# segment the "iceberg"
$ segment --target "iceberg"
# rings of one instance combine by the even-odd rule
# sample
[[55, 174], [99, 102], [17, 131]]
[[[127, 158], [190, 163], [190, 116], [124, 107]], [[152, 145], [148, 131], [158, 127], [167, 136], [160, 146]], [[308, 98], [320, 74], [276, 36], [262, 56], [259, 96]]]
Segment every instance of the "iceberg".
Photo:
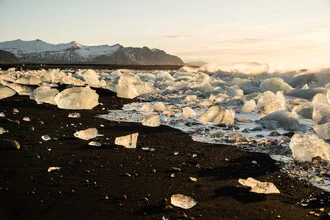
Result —
[[13, 90], [7, 87], [0, 85], [0, 100], [6, 98], [13, 96], [16, 94], [16, 91]]

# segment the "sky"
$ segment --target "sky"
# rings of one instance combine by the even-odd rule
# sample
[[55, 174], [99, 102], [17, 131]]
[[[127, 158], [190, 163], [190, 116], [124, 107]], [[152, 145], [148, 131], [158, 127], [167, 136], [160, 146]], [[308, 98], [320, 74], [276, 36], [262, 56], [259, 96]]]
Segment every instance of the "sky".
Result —
[[161, 0], [60, 0], [0, 0], [0, 41], [5, 41], [18, 39], [27, 40], [41, 39], [50, 43], [63, 43], [76, 41], [84, 45], [95, 45], [119, 43], [124, 46], [159, 48], [171, 54], [177, 55], [185, 61], [202, 61], [219, 65], [229, 65], [240, 62], [253, 62], [266, 63], [277, 68], [321, 68], [330, 67], [330, 0]]

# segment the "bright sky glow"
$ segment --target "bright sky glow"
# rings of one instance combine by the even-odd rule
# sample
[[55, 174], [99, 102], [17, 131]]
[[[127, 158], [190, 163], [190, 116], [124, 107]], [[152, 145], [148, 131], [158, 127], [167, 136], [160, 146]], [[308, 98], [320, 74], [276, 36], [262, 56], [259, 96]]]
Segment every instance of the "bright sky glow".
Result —
[[179, 55], [184, 61], [204, 61], [224, 65], [240, 62], [261, 62], [284, 68], [315, 68], [330, 67], [330, 0], [194, 0], [105, 0], [55, 0], [0, 0], [0, 41], [19, 39], [28, 40], [40, 39], [52, 43], [60, 43], [69, 42], [74, 40], [85, 45], [113, 44], [119, 43], [125, 46], [145, 46], [162, 49], [171, 54]]

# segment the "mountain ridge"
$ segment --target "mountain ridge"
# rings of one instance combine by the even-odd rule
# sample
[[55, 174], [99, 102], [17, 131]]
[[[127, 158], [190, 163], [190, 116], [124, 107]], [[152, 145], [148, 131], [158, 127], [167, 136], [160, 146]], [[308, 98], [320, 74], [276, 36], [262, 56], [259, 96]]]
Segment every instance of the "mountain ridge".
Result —
[[30, 41], [24, 41], [18, 38], [17, 40], [0, 42], [0, 50], [11, 52], [16, 55], [20, 62], [33, 63], [59, 63], [72, 64], [76, 63], [81, 64], [85, 63], [90, 64], [108, 64], [131, 65], [184, 65], [183, 61], [178, 57], [173, 55], [167, 54], [165, 51], [157, 49], [151, 49], [147, 47], [124, 47], [118, 43], [111, 46], [107, 45], [86, 46], [74, 41], [67, 43], [55, 44], [51, 44], [38, 39]]

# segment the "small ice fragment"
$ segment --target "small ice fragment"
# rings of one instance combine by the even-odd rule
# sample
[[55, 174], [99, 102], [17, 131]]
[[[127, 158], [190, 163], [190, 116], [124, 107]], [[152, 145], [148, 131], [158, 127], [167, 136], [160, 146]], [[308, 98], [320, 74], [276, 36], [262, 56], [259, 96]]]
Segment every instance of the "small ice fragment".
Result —
[[189, 177], [191, 181], [197, 182], [195, 181], [199, 180], [195, 177]]
[[78, 131], [74, 133], [74, 136], [80, 139], [87, 140], [93, 139], [94, 138], [98, 136], [98, 130], [95, 128], [89, 128], [87, 129]]
[[49, 167], [48, 170], [48, 172], [57, 171], [58, 171], [62, 168], [60, 167]]
[[25, 117], [24, 116], [23, 121], [27, 121], [27, 122], [31, 121], [29, 117]]
[[43, 139], [42, 140], [46, 141], [50, 141], [51, 139], [52, 138], [48, 135], [44, 135], [40, 137]]
[[142, 147], [142, 150], [147, 151], [151, 150], [150, 149], [149, 147]]
[[98, 147], [102, 146], [102, 144], [100, 142], [92, 141], [91, 142], [90, 141], [88, 145]]
[[6, 117], [4, 113], [2, 112], [0, 112], [0, 117]]
[[242, 106], [241, 113], [249, 113], [255, 111], [256, 107], [256, 103], [255, 100], [251, 99]]
[[147, 117], [142, 119], [142, 125], [150, 127], [156, 127], [160, 126], [160, 119], [158, 115], [150, 114], [152, 115], [147, 116]]
[[0, 127], [0, 135], [4, 133], [5, 133], [5, 129], [2, 127]]
[[80, 118], [81, 117], [80, 113], [74, 112], [73, 113], [69, 113], [68, 118]]
[[146, 104], [145, 104], [141, 107], [140, 112], [143, 114], [148, 114], [152, 113], [154, 109], [153, 110], [153, 106], [149, 103], [148, 103]]
[[115, 139], [115, 144], [117, 145], [124, 146], [126, 148], [136, 148], [136, 146], [138, 135], [140, 133], [134, 133], [129, 135], [118, 137]]
[[197, 204], [195, 200], [192, 198], [191, 197], [180, 194], [175, 194], [177, 195], [172, 195], [171, 200], [171, 204], [174, 206], [184, 209], [189, 209], [193, 207]]
[[251, 188], [251, 192], [265, 194], [271, 194], [275, 193], [276, 194], [280, 193], [280, 192], [273, 183], [269, 182], [261, 182], [253, 178], [250, 177], [246, 179], [239, 179], [238, 182], [244, 186], [252, 187]]
[[166, 110], [166, 107], [164, 103], [160, 102], [156, 102], [154, 105], [154, 110], [160, 112], [162, 112]]
[[19, 110], [16, 108], [14, 108], [13, 111], [13, 113], [19, 113]]

